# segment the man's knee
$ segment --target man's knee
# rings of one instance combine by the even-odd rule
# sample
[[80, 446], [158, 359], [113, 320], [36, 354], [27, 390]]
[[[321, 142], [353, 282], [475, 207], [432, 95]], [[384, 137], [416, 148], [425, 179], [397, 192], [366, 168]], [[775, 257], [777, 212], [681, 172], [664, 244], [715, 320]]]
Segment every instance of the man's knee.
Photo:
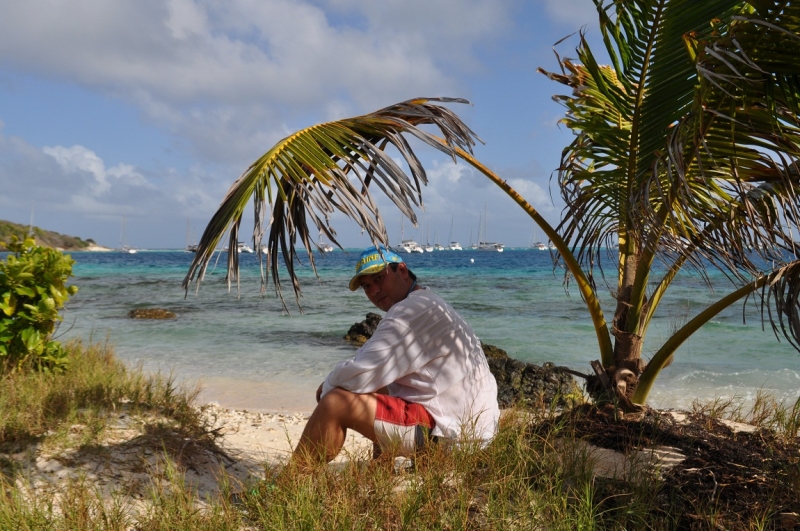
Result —
[[363, 433], [364, 425], [371, 425], [375, 416], [375, 397], [371, 394], [357, 394], [341, 388], [334, 388], [321, 399], [317, 407], [324, 416], [337, 419], [346, 427], [357, 429]]
[[358, 399], [356, 394], [341, 388], [336, 387], [332, 389], [320, 399], [318, 407], [331, 411], [347, 410], [352, 403]]

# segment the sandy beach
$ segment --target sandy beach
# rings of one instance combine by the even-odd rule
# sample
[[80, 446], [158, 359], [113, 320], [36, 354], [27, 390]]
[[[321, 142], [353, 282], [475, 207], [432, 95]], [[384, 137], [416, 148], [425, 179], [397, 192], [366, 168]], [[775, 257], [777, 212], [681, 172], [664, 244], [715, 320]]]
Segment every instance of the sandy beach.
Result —
[[197, 402], [202, 404], [215, 403], [227, 408], [232, 409], [291, 415], [300, 412], [311, 413], [316, 405], [315, 396], [316, 386], [307, 382], [288, 381], [278, 382], [273, 380], [268, 382], [237, 378], [221, 377], [205, 377], [196, 382], [201, 388]]
[[[153, 434], [153, 428], [164, 420], [151, 416], [131, 415], [123, 411], [108, 414], [108, 428], [90, 451], [74, 445], [74, 441], [83, 438], [92, 427], [79, 424], [69, 426], [68, 444], [45, 441], [32, 444], [14, 453], [0, 455], [23, 471], [16, 484], [31, 496], [60, 496], [71, 481], [86, 482], [108, 499], [122, 493], [134, 504], [146, 510], [148, 492], [155, 486], [169, 484], [169, 468], [162, 457], [165, 449], [185, 475], [186, 484], [195, 489], [201, 500], [218, 495], [224, 486], [221, 478], [225, 475], [235, 491], [264, 478], [266, 471], [285, 464], [298, 441], [310, 412], [271, 413], [227, 408], [215, 403], [198, 406], [206, 421], [207, 430], [217, 433], [215, 444], [204, 444], [188, 439], [169, 429]], [[348, 435], [345, 447], [335, 462], [369, 458], [372, 443], [351, 430]]]
[[[285, 463], [299, 439], [311, 412], [297, 412], [289, 414], [272, 413], [226, 408], [215, 403], [200, 407], [215, 428], [220, 428], [222, 436], [219, 444], [228, 454], [243, 461], [257, 463], [261, 466], [265, 464], [278, 465]], [[371, 450], [371, 442], [350, 429], [344, 450], [336, 460], [340, 461], [348, 458], [350, 454], [359, 453], [364, 449]]]

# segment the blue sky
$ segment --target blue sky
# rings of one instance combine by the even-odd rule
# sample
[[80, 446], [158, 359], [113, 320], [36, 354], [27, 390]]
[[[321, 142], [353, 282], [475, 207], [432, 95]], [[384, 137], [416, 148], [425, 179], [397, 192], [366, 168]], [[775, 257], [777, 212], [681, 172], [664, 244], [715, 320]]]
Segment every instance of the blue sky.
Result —
[[[118, 247], [124, 215], [127, 244], [141, 248], [177, 248], [186, 245], [188, 221], [196, 239], [231, 184], [248, 165], [285, 135], [318, 122], [356, 115], [419, 96], [467, 97], [473, 106], [451, 106], [484, 141], [474, 155], [509, 182], [552, 223], [557, 223], [562, 204], [549, 179], [572, 135], [556, 124], [564, 110], [550, 98], [564, 87], [535, 72], [537, 67], [558, 68], [551, 46], [586, 25], [590, 36], [597, 34], [592, 0], [312, 0], [124, 0], [0, 1], [0, 219], [28, 224], [32, 210], [36, 226]], [[423, 193], [425, 210], [419, 212], [420, 229], [405, 224], [405, 238], [446, 242], [454, 219], [454, 238], [464, 243], [477, 238], [479, 215], [487, 208], [487, 238], [511, 246], [528, 245], [533, 224], [507, 196], [463, 163], [455, 165], [440, 153], [424, 149], [419, 152], [432, 180]], [[339, 215], [334, 223], [343, 246], [363, 246], [369, 243], [354, 225]], [[383, 201], [382, 210], [392, 241], [399, 240], [401, 223], [398, 211]], [[574, 57], [575, 36], [558, 46], [560, 54]]]

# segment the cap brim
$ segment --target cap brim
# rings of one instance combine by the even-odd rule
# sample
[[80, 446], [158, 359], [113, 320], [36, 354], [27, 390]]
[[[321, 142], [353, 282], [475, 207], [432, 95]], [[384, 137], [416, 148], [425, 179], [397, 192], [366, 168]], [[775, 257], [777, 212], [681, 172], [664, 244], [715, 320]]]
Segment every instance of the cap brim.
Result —
[[368, 268], [361, 272], [357, 274], [350, 280], [349, 287], [351, 291], [355, 291], [359, 289], [361, 285], [359, 279], [359, 277], [366, 275], [370, 275], [378, 273], [386, 268], [387, 264], [385, 262], [382, 264], [377, 264], [374, 266]]

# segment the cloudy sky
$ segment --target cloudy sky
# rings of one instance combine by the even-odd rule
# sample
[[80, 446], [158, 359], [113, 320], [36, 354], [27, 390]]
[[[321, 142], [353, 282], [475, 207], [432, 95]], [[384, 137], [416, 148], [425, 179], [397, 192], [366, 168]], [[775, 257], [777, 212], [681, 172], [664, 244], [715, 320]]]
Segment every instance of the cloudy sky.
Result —
[[[590, 35], [596, 33], [592, 0], [102, 0], [0, 0], [0, 219], [28, 224], [32, 213], [36, 226], [118, 247], [124, 215], [127, 244], [142, 248], [173, 248], [186, 246], [188, 224], [196, 239], [231, 184], [248, 165], [287, 134], [319, 122], [356, 115], [419, 96], [465, 97], [473, 104], [451, 106], [484, 141], [474, 154], [510, 183], [554, 224], [563, 205], [549, 179], [571, 135], [556, 124], [564, 110], [550, 99], [563, 88], [536, 72], [536, 68], [557, 69], [552, 45], [586, 25]], [[466, 243], [477, 236], [480, 215], [486, 207], [488, 239], [514, 246], [528, 245], [533, 224], [509, 198], [465, 164], [454, 165], [440, 153], [423, 149], [419, 154], [431, 177], [418, 230], [405, 223], [405, 236], [446, 242], [454, 219], [454, 238]], [[340, 217], [335, 225], [344, 246], [362, 246], [368, 242], [353, 225]], [[393, 241], [400, 238], [401, 222], [398, 211], [387, 206], [382, 210]], [[563, 55], [574, 56], [575, 36], [556, 48]]]

